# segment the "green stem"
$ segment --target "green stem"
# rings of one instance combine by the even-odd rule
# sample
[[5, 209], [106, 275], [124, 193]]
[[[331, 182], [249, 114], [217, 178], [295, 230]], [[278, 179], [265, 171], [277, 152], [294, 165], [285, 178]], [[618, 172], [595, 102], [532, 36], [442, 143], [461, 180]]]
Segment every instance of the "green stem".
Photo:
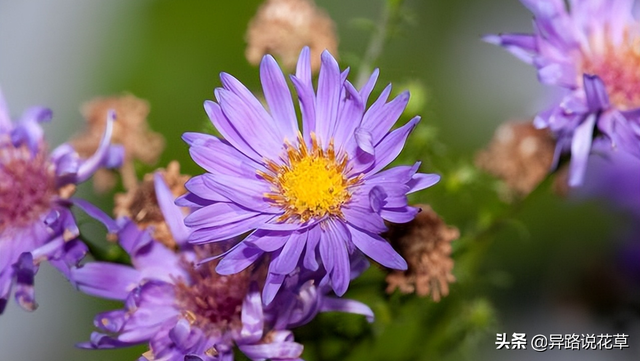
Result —
[[387, 0], [384, 3], [381, 16], [375, 31], [370, 40], [361, 63], [357, 77], [356, 84], [358, 88], [361, 88], [366, 82], [373, 69], [373, 66], [381, 54], [388, 37], [389, 28], [397, 21], [400, 9], [404, 0], [391, 1]]
[[469, 262], [470, 264], [469, 269], [475, 271], [484, 258], [484, 254], [488, 251], [495, 238], [497, 233], [502, 230], [504, 225], [508, 224], [511, 219], [522, 210], [527, 203], [541, 193], [549, 188], [554, 178], [555, 172], [551, 172], [543, 179], [533, 191], [523, 198], [515, 202], [492, 221], [488, 226], [466, 235], [470, 241], [455, 253], [460, 253], [470, 257]]

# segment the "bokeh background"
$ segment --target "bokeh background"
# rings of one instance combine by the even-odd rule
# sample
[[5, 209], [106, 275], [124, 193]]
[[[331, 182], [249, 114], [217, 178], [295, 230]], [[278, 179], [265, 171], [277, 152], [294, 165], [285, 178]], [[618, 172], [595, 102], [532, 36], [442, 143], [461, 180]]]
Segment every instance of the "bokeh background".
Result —
[[[535, 71], [500, 49], [482, 42], [482, 34], [531, 30], [531, 15], [515, 0], [406, 0], [404, 19], [375, 65], [382, 71], [376, 92], [392, 81], [396, 90], [413, 89], [412, 109], [424, 117], [398, 162], [423, 161], [422, 171], [442, 173], [443, 181], [413, 200], [430, 203], [448, 223], [459, 228], [463, 236], [454, 249], [456, 281], [449, 296], [437, 303], [428, 298], [383, 294], [384, 272], [374, 266], [347, 294], [371, 305], [378, 320], [369, 326], [356, 317], [324, 316], [298, 332], [306, 347], [305, 358], [312, 360], [635, 360], [640, 356], [639, 291], [640, 281], [639, 214], [624, 211], [594, 196], [610, 183], [590, 181], [584, 190], [568, 198], [558, 197], [546, 185], [531, 197], [490, 238], [477, 260], [469, 260], [469, 237], [492, 215], [506, 213], [512, 208], [498, 200], [494, 180], [473, 168], [474, 153], [488, 143], [496, 127], [504, 121], [529, 118], [553, 99], [553, 91], [538, 84]], [[150, 127], [164, 135], [167, 147], [157, 166], [165, 166], [173, 158], [181, 161], [184, 174], [201, 173], [188, 157], [187, 148], [180, 138], [182, 132], [205, 130], [206, 117], [201, 104], [212, 97], [221, 71], [231, 73], [252, 89], [259, 89], [258, 71], [244, 59], [246, 27], [261, 1], [41, 0], [18, 1], [0, 0], [0, 83], [13, 117], [30, 105], [46, 105], [54, 110], [54, 121], [46, 127], [51, 145], [61, 144], [84, 125], [78, 108], [93, 97], [129, 92], [151, 102]], [[0, 319], [0, 360], [24, 361], [39, 360], [133, 360], [144, 350], [90, 351], [74, 349], [73, 344], [89, 339], [94, 313], [118, 306], [80, 294], [46, 264], [35, 279], [39, 307], [36, 313], [25, 313], [12, 302]], [[383, 7], [384, 0], [316, 0], [336, 22], [341, 67], [351, 66], [355, 72]], [[535, 351], [495, 350], [496, 333], [542, 333], [628, 333], [630, 348], [623, 350], [593, 351]], [[114, 205], [109, 196], [96, 196], [85, 186], [82, 194], [108, 210]], [[631, 199], [638, 201], [639, 184]], [[140, 175], [152, 167], [139, 166]]]

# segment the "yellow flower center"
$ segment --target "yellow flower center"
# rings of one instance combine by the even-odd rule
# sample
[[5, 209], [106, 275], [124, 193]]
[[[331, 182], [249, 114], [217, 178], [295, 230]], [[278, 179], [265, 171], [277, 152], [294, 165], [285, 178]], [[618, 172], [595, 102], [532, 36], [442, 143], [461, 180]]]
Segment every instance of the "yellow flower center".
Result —
[[321, 218], [328, 215], [342, 217], [341, 206], [350, 200], [351, 194], [348, 188], [360, 181], [360, 177], [347, 178], [345, 171], [347, 160], [346, 155], [336, 156], [332, 140], [325, 151], [318, 144], [315, 134], [311, 133], [312, 145], [309, 150], [299, 133], [298, 138], [298, 148], [286, 142], [286, 158], [284, 163], [279, 165], [269, 160], [265, 161], [269, 172], [258, 171], [259, 175], [272, 184], [272, 193], [266, 193], [265, 197], [272, 200], [277, 205], [284, 209], [285, 213], [280, 217], [280, 221], [293, 219], [304, 222], [312, 218]]
[[[586, 57], [582, 67], [584, 73], [598, 75], [604, 83], [611, 102], [622, 110], [626, 110], [640, 107], [640, 38], [630, 39], [628, 35], [625, 35], [625, 39], [620, 45], [613, 45], [609, 43], [600, 47], [592, 54]], [[597, 49], [596, 45], [592, 46]]]

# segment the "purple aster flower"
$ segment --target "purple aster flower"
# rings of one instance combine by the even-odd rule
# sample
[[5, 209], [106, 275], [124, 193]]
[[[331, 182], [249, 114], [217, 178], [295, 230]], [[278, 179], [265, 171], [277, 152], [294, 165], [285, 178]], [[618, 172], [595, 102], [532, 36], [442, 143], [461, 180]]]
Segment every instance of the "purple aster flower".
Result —
[[406, 269], [407, 263], [379, 234], [386, 230], [384, 219], [399, 224], [412, 220], [419, 209], [407, 205], [407, 194], [429, 187], [439, 180], [439, 175], [417, 173], [419, 163], [382, 170], [400, 153], [409, 134], [420, 120], [418, 116], [396, 130], [391, 129], [402, 113], [409, 99], [408, 91], [387, 102], [392, 87], [388, 85], [368, 110], [366, 104], [378, 77], [377, 69], [359, 91], [347, 79], [348, 69], [341, 73], [337, 61], [326, 51], [322, 54], [317, 91], [312, 86], [309, 49], [301, 51], [296, 73], [291, 79], [297, 92], [302, 118], [300, 131], [290, 92], [284, 76], [273, 57], [266, 55], [260, 64], [260, 76], [269, 112], [245, 86], [229, 74], [221, 73], [222, 88], [215, 89], [216, 102], [206, 101], [204, 105], [209, 118], [225, 139], [198, 133], [187, 133], [182, 137], [189, 144], [192, 158], [208, 172], [191, 179], [186, 185], [190, 193], [178, 200], [179, 204], [197, 208], [184, 222], [193, 229], [189, 242], [196, 244], [224, 241], [251, 232], [224, 255], [216, 270], [222, 274], [235, 274], [253, 263], [266, 253], [270, 255], [270, 264], [263, 295], [266, 304], [270, 303], [287, 276], [300, 263], [309, 270], [323, 269], [324, 275], [320, 285], [329, 284], [338, 295], [343, 295], [349, 285], [350, 255], [363, 253], [384, 266], [396, 269]]
[[524, 5], [532, 11], [535, 17], [533, 34], [508, 34], [487, 36], [484, 40], [504, 47], [519, 58], [537, 68], [539, 80], [543, 83], [564, 88], [566, 92], [561, 101], [537, 116], [534, 123], [537, 127], [551, 129], [557, 137], [556, 163], [560, 152], [571, 152], [569, 185], [574, 186], [582, 184], [594, 137], [607, 139], [613, 149], [628, 152], [640, 159], [640, 56], [637, 46], [640, 39], [640, 23], [632, 15], [633, 0], [569, 0], [569, 10], [563, 0], [521, 0]]
[[371, 309], [357, 302], [348, 300], [336, 301], [318, 291], [310, 277], [306, 277], [304, 285], [288, 284], [286, 288], [286, 302], [264, 308], [254, 270], [249, 268], [232, 275], [219, 275], [215, 270], [216, 262], [209, 262], [197, 268], [194, 264], [207, 255], [210, 246], [192, 246], [186, 242], [188, 232], [182, 221], [184, 216], [180, 208], [173, 204], [173, 196], [159, 174], [155, 175], [155, 187], [158, 203], [179, 249], [175, 252], [152, 238], [149, 229], [140, 230], [136, 224], [124, 218], [118, 220], [124, 223], [119, 234], [120, 244], [130, 254], [133, 266], [96, 262], [88, 263], [72, 270], [71, 281], [83, 292], [100, 297], [124, 301], [125, 308], [96, 315], [95, 324], [102, 332], [93, 332], [90, 342], [78, 346], [98, 349], [123, 347], [148, 342], [150, 350], [139, 360], [165, 360], [169, 361], [196, 360], [233, 360], [234, 344], [251, 360], [298, 360], [302, 352], [302, 345], [295, 343], [288, 328], [306, 323], [319, 312], [332, 310], [359, 313], [372, 318]]
[[40, 123], [50, 121], [52, 113], [48, 108], [33, 107], [26, 110], [15, 126], [11, 121], [4, 99], [0, 91], [0, 314], [4, 310], [14, 285], [16, 301], [27, 311], [37, 308], [33, 286], [34, 277], [40, 262], [46, 260], [67, 276], [70, 268], [86, 254], [86, 247], [78, 238], [79, 232], [70, 208], [71, 204], [77, 206], [104, 223], [110, 231], [115, 232], [115, 223], [95, 207], [83, 200], [71, 198], [75, 185], [88, 179], [99, 167], [116, 165], [120, 158], [118, 149], [109, 145], [113, 119], [109, 121], [99, 149], [89, 158], [83, 159], [67, 144], [62, 144], [49, 155]]

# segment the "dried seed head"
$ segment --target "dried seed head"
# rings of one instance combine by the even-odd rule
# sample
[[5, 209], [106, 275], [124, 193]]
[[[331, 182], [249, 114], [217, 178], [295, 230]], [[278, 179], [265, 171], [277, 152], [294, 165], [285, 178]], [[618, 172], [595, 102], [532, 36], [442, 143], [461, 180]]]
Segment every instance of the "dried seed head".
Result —
[[507, 200], [527, 195], [542, 181], [549, 172], [552, 163], [555, 146], [555, 142], [547, 129], [537, 129], [529, 122], [506, 122], [497, 129], [488, 147], [477, 154], [475, 160], [476, 166], [499, 178], [504, 181], [508, 188], [504, 195]]
[[410, 293], [415, 292], [421, 296], [431, 295], [432, 299], [437, 302], [443, 296], [448, 295], [449, 289], [448, 284], [454, 282], [455, 278], [451, 272], [455, 263], [451, 257], [451, 242], [459, 237], [459, 232], [457, 228], [448, 226], [428, 205], [414, 205], [423, 209], [413, 221], [403, 224], [388, 224], [390, 230], [383, 235], [402, 256], [408, 261], [408, 271], [393, 271], [387, 277], [387, 292], [391, 293], [397, 288], [403, 293]]
[[248, 45], [245, 54], [249, 62], [257, 65], [265, 54], [271, 54], [280, 58], [284, 67], [290, 70], [295, 69], [299, 53], [304, 46], [309, 46], [311, 51], [311, 65], [314, 72], [320, 68], [320, 54], [326, 49], [330, 51], [332, 55], [337, 56], [337, 38], [335, 32], [335, 25], [329, 16], [323, 11], [315, 6], [313, 0], [266, 0], [261, 6], [255, 16], [250, 22], [246, 37]]
[[[86, 157], [94, 153], [98, 146], [103, 135], [108, 110], [113, 109], [116, 113], [116, 120], [113, 130], [112, 143], [123, 145], [125, 151], [121, 171], [125, 188], [129, 189], [137, 183], [133, 166], [133, 161], [138, 160], [146, 164], [154, 164], [164, 148], [164, 140], [161, 135], [150, 130], [147, 121], [147, 116], [149, 112], [149, 103], [132, 95], [119, 96], [100, 98], [96, 98], [84, 104], [81, 111], [86, 121], [87, 126], [83, 132], [79, 134], [71, 141], [72, 145], [81, 156]], [[113, 172], [106, 170], [101, 170], [94, 175], [94, 185], [97, 191], [107, 191], [115, 185], [116, 181]]]

